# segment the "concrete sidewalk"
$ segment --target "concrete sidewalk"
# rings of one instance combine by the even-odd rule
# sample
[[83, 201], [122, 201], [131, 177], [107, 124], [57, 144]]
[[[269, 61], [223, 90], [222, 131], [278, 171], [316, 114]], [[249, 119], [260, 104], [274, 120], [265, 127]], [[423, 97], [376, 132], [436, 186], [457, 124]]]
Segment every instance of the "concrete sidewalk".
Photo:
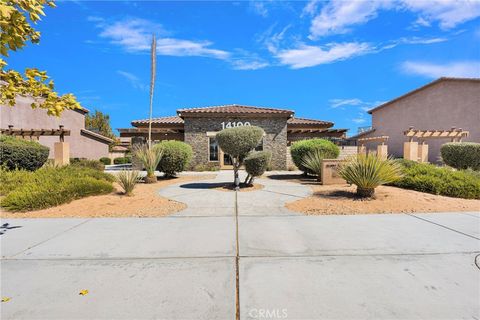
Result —
[[[289, 211], [283, 207], [284, 203], [310, 195], [310, 188], [279, 180], [263, 179], [264, 189], [259, 191], [234, 193], [209, 189], [205, 184], [231, 181], [231, 172], [220, 172], [215, 179], [198, 184], [186, 183], [162, 188], [160, 194], [188, 204], [186, 210], [166, 218], [72, 219], [3, 219], [2, 224], [9, 224], [1, 230], [1, 295], [12, 299], [1, 304], [1, 319], [235, 319], [237, 288], [240, 295], [238, 304], [241, 319], [343, 319], [347, 318], [436, 319], [480, 318], [480, 271], [474, 260], [480, 252], [480, 213], [405, 214], [338, 216], [306, 216]], [[90, 291], [85, 297], [78, 293], [85, 289]], [[238, 211], [238, 235], [236, 229], [236, 211]], [[239, 267], [236, 271], [237, 254], [239, 258]], [[237, 270], [239, 277], [238, 289], [236, 283]]]

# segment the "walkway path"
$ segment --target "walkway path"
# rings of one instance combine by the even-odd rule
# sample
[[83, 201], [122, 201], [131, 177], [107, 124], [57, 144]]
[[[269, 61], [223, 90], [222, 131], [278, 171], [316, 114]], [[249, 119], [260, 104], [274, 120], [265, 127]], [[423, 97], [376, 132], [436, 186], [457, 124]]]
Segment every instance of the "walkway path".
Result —
[[[480, 213], [466, 213], [411, 215], [304, 216], [284, 209], [283, 203], [309, 195], [310, 189], [301, 185], [270, 179], [258, 181], [266, 186], [263, 190], [237, 193], [208, 189], [206, 183], [217, 183], [231, 180], [231, 172], [221, 172], [216, 179], [195, 184], [172, 185], [161, 190], [162, 195], [188, 204], [189, 208], [172, 216], [163, 218], [85, 219], [10, 219], [1, 221], [7, 228], [0, 229], [2, 256], [1, 267], [2, 297], [11, 297], [10, 301], [1, 304], [1, 319], [95, 319], [235, 319], [237, 308], [241, 319], [269, 319], [374, 318], [479, 318], [480, 271], [475, 264], [475, 257], [480, 251]], [[90, 290], [86, 296], [78, 295], [82, 289]]]

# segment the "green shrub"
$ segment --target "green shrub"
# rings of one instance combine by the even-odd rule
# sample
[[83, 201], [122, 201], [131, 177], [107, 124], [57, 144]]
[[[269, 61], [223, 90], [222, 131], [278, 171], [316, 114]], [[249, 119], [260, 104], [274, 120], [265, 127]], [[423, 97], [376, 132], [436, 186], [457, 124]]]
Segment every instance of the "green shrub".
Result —
[[471, 199], [480, 199], [480, 177], [475, 171], [463, 170], [456, 170], [446, 167], [440, 167], [430, 164], [415, 163], [404, 168], [404, 177], [392, 185], [399, 187], [429, 193], [453, 197]]
[[127, 164], [132, 162], [131, 157], [118, 157], [113, 160], [114, 164]]
[[112, 162], [110, 158], [108, 157], [103, 157], [98, 160], [103, 163], [105, 165], [111, 165]]
[[116, 177], [119, 184], [124, 191], [124, 194], [128, 196], [132, 194], [134, 188], [141, 178], [139, 174], [139, 171], [133, 170], [123, 170], [118, 173]]
[[37, 142], [24, 140], [9, 136], [0, 135], [0, 164], [2, 164], [11, 170], [18, 169], [33, 171], [38, 169], [44, 165], [48, 158], [49, 152], [49, 148], [44, 146]]
[[265, 132], [260, 127], [254, 126], [244, 126], [242, 127], [238, 127], [225, 129], [219, 132], [216, 136], [216, 138], [220, 147], [224, 152], [232, 157], [236, 157], [243, 158], [252, 150], [259, 145]]
[[166, 177], [173, 177], [179, 172], [184, 171], [187, 167], [193, 156], [193, 152], [191, 146], [183, 142], [174, 140], [167, 140], [159, 143], [153, 147], [162, 151], [163, 155], [157, 167], [158, 171], [163, 172]]
[[357, 186], [357, 195], [361, 197], [369, 197], [373, 196], [375, 188], [381, 185], [394, 182], [401, 178], [402, 174], [402, 168], [400, 164], [394, 160], [390, 159], [385, 160], [381, 159], [374, 154], [359, 154], [349, 158], [339, 166], [338, 174], [348, 182]]
[[306, 155], [316, 149], [323, 154], [323, 159], [334, 159], [338, 157], [340, 152], [339, 148], [332, 142], [328, 140], [324, 139], [310, 139], [308, 140], [303, 140], [292, 143], [290, 150], [293, 162], [300, 170], [307, 174], [314, 174], [316, 173], [306, 167], [301, 163]]
[[102, 162], [98, 160], [92, 160], [81, 158], [74, 158], [70, 160], [70, 165], [77, 167], [81, 167], [94, 169], [97, 170], [102, 171], [105, 169], [105, 165]]
[[217, 163], [207, 163], [205, 164], [197, 164], [197, 165], [193, 167], [193, 171], [201, 172], [206, 171], [217, 171], [221, 169]]
[[460, 143], [447, 143], [442, 145], [441, 150], [441, 155], [444, 163], [454, 168], [459, 169], [465, 169], [470, 168], [474, 170], [480, 170], [480, 143], [468, 142], [464, 142]]
[[73, 200], [93, 195], [106, 194], [113, 191], [112, 181], [115, 179], [113, 176], [91, 168], [75, 166], [70, 165], [61, 167], [45, 167], [33, 172], [29, 172], [24, 170], [18, 170], [12, 171], [0, 170], [0, 180], [2, 185], [0, 191], [4, 198], [0, 201], [0, 205], [8, 210], [19, 211], [24, 211], [47, 208], [69, 202]]
[[263, 175], [267, 169], [270, 163], [272, 155], [270, 151], [254, 151], [249, 154], [244, 160], [245, 168], [248, 174], [245, 180], [245, 184], [249, 184], [253, 183], [254, 178]]

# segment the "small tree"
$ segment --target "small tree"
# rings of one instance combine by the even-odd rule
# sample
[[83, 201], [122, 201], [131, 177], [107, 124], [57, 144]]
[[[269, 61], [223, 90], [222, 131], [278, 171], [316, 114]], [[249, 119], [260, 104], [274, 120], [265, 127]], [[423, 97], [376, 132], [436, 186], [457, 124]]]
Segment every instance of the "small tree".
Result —
[[235, 187], [238, 191], [239, 183], [238, 171], [248, 153], [260, 144], [264, 133], [262, 128], [254, 126], [245, 126], [243, 127], [238, 127], [225, 129], [219, 132], [216, 136], [219, 145], [222, 150], [231, 157], [234, 171], [234, 181]]
[[246, 170], [248, 174], [246, 178], [244, 184], [251, 185], [256, 177], [263, 175], [270, 163], [272, 155], [271, 151], [253, 151], [247, 156], [244, 161]]
[[165, 177], [169, 178], [174, 177], [177, 173], [185, 170], [193, 156], [192, 147], [186, 143], [179, 141], [171, 140], [167, 140], [159, 143], [154, 146], [153, 149], [159, 148], [162, 153], [162, 157], [158, 165], [158, 170], [164, 173]]

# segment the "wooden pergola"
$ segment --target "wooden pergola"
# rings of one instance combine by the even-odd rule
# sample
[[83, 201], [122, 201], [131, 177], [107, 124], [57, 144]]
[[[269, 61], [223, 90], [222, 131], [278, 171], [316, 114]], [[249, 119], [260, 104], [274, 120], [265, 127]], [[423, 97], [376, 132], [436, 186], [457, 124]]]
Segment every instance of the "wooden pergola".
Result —
[[[425, 140], [432, 139], [450, 139], [451, 142], [461, 142], [463, 138], [468, 137], [469, 132], [462, 129], [453, 127], [449, 130], [420, 130], [410, 127], [408, 130], [404, 131], [404, 135], [408, 138], [408, 141], [404, 143], [404, 159], [411, 160], [421, 162], [428, 162], [428, 145]], [[413, 140], [416, 138], [421, 141], [420, 145]]]
[[360, 154], [366, 154], [367, 152], [367, 148], [365, 147], [365, 143], [372, 142], [378, 142], [381, 144], [377, 145], [377, 156], [382, 159], [387, 159], [388, 157], [388, 147], [385, 143], [389, 140], [389, 136], [376, 136], [374, 137], [370, 137], [360, 138], [357, 140], [358, 144], [358, 147], [357, 152]]
[[61, 124], [58, 129], [16, 129], [9, 124], [8, 129], [0, 129], [0, 134], [12, 136], [23, 137], [21, 138], [30, 137], [30, 139], [36, 137], [37, 141], [40, 136], [59, 136], [60, 142], [64, 142], [64, 137], [70, 135], [70, 130], [65, 129]]
[[412, 127], [411, 126], [408, 130], [404, 131], [404, 135], [412, 142], [415, 137], [421, 140], [428, 139], [451, 139], [452, 142], [461, 142], [463, 138], [468, 137], [470, 131], [466, 131], [461, 128], [457, 129], [453, 127], [449, 130], [417, 130]]

